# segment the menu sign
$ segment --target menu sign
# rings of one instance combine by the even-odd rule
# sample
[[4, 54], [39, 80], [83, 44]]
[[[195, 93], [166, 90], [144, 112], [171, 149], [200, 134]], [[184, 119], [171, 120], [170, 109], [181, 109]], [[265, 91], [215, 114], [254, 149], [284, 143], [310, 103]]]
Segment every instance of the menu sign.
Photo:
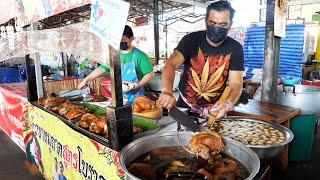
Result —
[[119, 47], [123, 32], [127, 19], [130, 3], [120, 0], [92, 0], [92, 8], [91, 12], [90, 25], [89, 27], [92, 32], [104, 40], [114, 48], [119, 50]]

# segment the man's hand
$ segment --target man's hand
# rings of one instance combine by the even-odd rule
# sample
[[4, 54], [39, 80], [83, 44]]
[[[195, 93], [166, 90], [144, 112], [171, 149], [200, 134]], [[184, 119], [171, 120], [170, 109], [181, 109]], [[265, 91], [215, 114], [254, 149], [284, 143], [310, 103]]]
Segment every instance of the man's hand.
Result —
[[228, 100], [227, 100], [223, 103], [218, 105], [215, 109], [215, 111], [211, 111], [210, 113], [214, 115], [216, 115], [216, 119], [218, 119], [224, 117], [227, 112], [232, 111], [234, 107], [232, 103]]
[[77, 88], [80, 90], [81, 89], [85, 86], [86, 86], [88, 82], [87, 78], [84, 78], [82, 82], [79, 84]]
[[176, 100], [174, 96], [170, 93], [166, 92], [162, 92], [159, 97], [157, 101], [157, 105], [158, 105], [167, 109], [171, 109], [176, 103]]
[[208, 121], [208, 123], [212, 125], [216, 119], [219, 119], [225, 116], [226, 113], [233, 110], [234, 108], [234, 106], [230, 100], [227, 100], [221, 104], [216, 105], [218, 106], [213, 106], [209, 111], [206, 118]]
[[134, 91], [139, 89], [140, 87], [139, 88], [138, 83], [131, 83], [132, 87], [130, 90], [127, 91]]
[[76, 88], [81, 89], [89, 83], [90, 81], [95, 79], [96, 78], [101, 76], [105, 71], [105, 70], [100, 67], [97, 68], [93, 71], [86, 77], [83, 80], [78, 86], [78, 87]]

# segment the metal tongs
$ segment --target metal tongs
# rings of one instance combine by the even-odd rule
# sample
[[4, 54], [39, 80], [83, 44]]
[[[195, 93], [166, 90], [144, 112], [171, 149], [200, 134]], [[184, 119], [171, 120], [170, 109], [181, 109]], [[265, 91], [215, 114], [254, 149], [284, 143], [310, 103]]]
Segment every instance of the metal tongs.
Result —
[[79, 90], [76, 88], [73, 89], [64, 91], [65, 92], [59, 93], [58, 94], [59, 97], [64, 97], [62, 96], [73, 91]]

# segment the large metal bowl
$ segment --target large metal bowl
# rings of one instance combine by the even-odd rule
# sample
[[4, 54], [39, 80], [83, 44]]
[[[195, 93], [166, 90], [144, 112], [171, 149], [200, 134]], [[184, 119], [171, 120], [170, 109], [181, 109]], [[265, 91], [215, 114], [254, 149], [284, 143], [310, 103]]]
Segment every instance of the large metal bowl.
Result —
[[[145, 153], [149, 152], [155, 148], [164, 147], [169, 147], [185, 145], [180, 143], [188, 142], [189, 138], [194, 134], [191, 132], [179, 132], [179, 140], [177, 132], [169, 132], [167, 133], [160, 133], [140, 138], [132, 142], [122, 149], [120, 156], [120, 164], [126, 175], [126, 179], [132, 179], [136, 180], [139, 179], [131, 174], [127, 169], [127, 168], [136, 158]], [[228, 155], [233, 157], [240, 162], [246, 167], [250, 174], [250, 176], [246, 179], [253, 179], [258, 172], [260, 167], [260, 162], [258, 156], [249, 148], [245, 146], [245, 145], [234, 140], [222, 137], [226, 147], [224, 149], [222, 152]]]
[[240, 116], [231, 116], [224, 118], [215, 121], [233, 120], [234, 121], [239, 120], [244, 121], [257, 122], [268, 125], [286, 134], [286, 140], [281, 143], [278, 144], [268, 145], [259, 146], [247, 145], [246, 146], [250, 147], [258, 156], [261, 159], [271, 159], [275, 157], [280, 154], [286, 144], [290, 143], [293, 139], [294, 136], [291, 130], [281, 125], [275, 123], [257, 119], [253, 118], [246, 117]]

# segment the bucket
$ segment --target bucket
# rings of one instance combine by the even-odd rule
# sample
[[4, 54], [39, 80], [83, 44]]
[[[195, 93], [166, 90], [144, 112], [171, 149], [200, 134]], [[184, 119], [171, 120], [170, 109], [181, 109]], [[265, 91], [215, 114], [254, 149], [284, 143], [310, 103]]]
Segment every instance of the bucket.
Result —
[[318, 115], [310, 116], [304, 116], [300, 115], [295, 117], [290, 120], [290, 130], [294, 133], [294, 137], [293, 141], [289, 144], [289, 161], [293, 161], [297, 162], [302, 161], [306, 161], [310, 160], [311, 155], [312, 151], [313, 142], [315, 126], [318, 119]]
[[111, 78], [109, 77], [104, 77], [100, 79], [101, 93], [102, 95], [106, 97], [110, 97], [110, 98], [112, 97], [111, 92]]

